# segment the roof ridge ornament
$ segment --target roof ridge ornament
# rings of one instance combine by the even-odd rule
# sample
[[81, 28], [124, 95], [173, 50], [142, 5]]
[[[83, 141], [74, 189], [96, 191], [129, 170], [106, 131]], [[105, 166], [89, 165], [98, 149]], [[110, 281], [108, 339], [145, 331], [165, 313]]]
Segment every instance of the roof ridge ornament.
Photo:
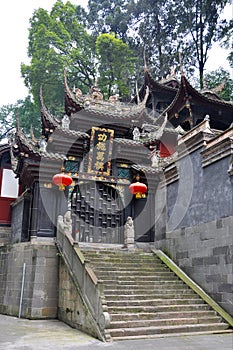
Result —
[[19, 131], [21, 131], [20, 122], [20, 118], [18, 110], [16, 113], [16, 129], [17, 133]]
[[146, 58], [145, 47], [144, 50], [143, 56], [144, 60], [144, 72], [148, 72], [149, 70], [147, 65]]
[[182, 76], [186, 75], [184, 74], [183, 65], [181, 52], [179, 52], [179, 58], [180, 70], [181, 76]]

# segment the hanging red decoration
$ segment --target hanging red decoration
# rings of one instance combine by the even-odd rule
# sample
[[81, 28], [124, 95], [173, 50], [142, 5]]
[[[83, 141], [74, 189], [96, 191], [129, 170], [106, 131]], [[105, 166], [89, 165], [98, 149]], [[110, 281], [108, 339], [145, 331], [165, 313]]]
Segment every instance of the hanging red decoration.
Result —
[[71, 176], [67, 174], [63, 173], [59, 173], [59, 174], [54, 175], [52, 180], [54, 184], [57, 184], [55, 185], [59, 186], [59, 190], [64, 190], [65, 188], [65, 187], [69, 186], [72, 182], [73, 181]]
[[144, 183], [138, 182], [134, 182], [136, 183], [132, 183], [129, 187], [130, 192], [138, 199], [140, 198], [144, 198], [146, 197], [145, 193], [147, 192], [147, 187]]

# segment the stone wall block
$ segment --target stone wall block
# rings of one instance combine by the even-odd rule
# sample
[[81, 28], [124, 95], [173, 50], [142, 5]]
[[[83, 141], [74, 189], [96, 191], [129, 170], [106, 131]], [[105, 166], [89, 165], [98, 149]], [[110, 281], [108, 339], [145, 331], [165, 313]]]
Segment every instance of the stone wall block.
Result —
[[214, 299], [215, 295], [219, 301], [221, 295], [221, 302], [227, 312], [232, 313], [232, 295], [229, 299], [230, 290], [232, 293], [233, 271], [233, 246], [232, 242], [233, 236], [233, 216], [229, 217], [223, 217], [218, 219], [193, 226], [180, 228], [166, 233], [166, 239], [161, 242], [156, 242], [157, 246], [162, 246], [165, 253], [169, 253], [175, 262]]
[[57, 300], [58, 280], [57, 251], [55, 245], [47, 244], [25, 242], [14, 244], [7, 247], [0, 247], [0, 264], [2, 268], [0, 271], [0, 311], [10, 315], [18, 316], [23, 268], [23, 264], [26, 263], [24, 291], [23, 298], [22, 317], [33, 318], [57, 318]]

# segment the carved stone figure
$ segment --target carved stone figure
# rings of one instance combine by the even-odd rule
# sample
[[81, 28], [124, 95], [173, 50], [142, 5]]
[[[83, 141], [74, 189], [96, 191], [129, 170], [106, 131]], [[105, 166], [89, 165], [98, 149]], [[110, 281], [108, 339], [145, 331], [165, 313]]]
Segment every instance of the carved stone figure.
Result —
[[101, 93], [99, 88], [95, 86], [92, 86], [91, 89], [91, 95], [93, 99], [102, 100], [103, 100], [103, 94]]
[[126, 223], [124, 229], [124, 243], [125, 247], [129, 250], [133, 250], [134, 248], [134, 242], [135, 234], [134, 225], [132, 217], [128, 217], [126, 221]]
[[46, 140], [45, 140], [43, 136], [39, 141], [39, 145], [41, 152], [46, 152], [47, 144]]
[[69, 129], [70, 121], [69, 117], [65, 114], [62, 119], [62, 128], [67, 129]]
[[151, 162], [152, 162], [151, 166], [154, 168], [158, 168], [159, 166], [159, 151], [155, 150], [154, 149], [151, 153]]
[[140, 138], [140, 132], [138, 128], [139, 127], [135, 127], [133, 130], [133, 140], [138, 141]]
[[58, 230], [62, 231], [64, 234], [70, 236], [72, 239], [72, 224], [71, 211], [69, 210], [65, 213], [64, 217], [61, 215], [58, 216]]

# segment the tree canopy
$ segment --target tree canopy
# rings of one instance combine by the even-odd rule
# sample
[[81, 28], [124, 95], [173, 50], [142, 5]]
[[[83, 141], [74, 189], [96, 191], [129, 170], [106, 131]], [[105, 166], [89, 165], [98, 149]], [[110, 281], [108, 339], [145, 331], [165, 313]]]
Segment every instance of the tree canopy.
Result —
[[[64, 114], [64, 95], [63, 80], [66, 67], [69, 85], [79, 87], [85, 94], [97, 80], [100, 89], [106, 97], [118, 93], [122, 100], [129, 99], [136, 81], [143, 76], [144, 56], [152, 74], [157, 78], [165, 77], [170, 71], [171, 67], [177, 71], [179, 70], [179, 53], [181, 53], [183, 66], [188, 77], [192, 76], [195, 69], [199, 70], [199, 87], [203, 88], [205, 67], [212, 44], [217, 40], [230, 49], [229, 60], [232, 67], [232, 36], [233, 20], [227, 21], [221, 18], [224, 7], [232, 0], [106, 0], [89, 0], [87, 10], [68, 1], [56, 0], [50, 12], [42, 8], [35, 10], [30, 20], [28, 50], [30, 64], [21, 64], [21, 73], [28, 88], [30, 97], [13, 105], [3, 106], [0, 110], [0, 120], [7, 126], [14, 110], [20, 110], [22, 122], [28, 132], [31, 120], [36, 125], [40, 125], [40, 110], [39, 92], [42, 85], [45, 104], [54, 115], [58, 117]], [[210, 75], [211, 85], [221, 83]], [[233, 97], [231, 93], [222, 93], [222, 97], [228, 99]], [[221, 79], [224, 75], [222, 71], [215, 76]], [[223, 77], [227, 80], [225, 90], [230, 78]], [[34, 116], [38, 110], [38, 117]]]
[[135, 59], [132, 51], [126, 43], [116, 37], [114, 33], [108, 34], [102, 34], [97, 37], [96, 44], [96, 52], [98, 56], [99, 64], [99, 77], [98, 84], [102, 87], [102, 91], [109, 97], [112, 93], [118, 93], [121, 98], [130, 97], [130, 80], [134, 75], [135, 69]]
[[32, 126], [35, 136], [40, 136], [40, 131], [41, 127], [40, 122], [40, 110], [31, 100], [30, 95], [23, 100], [19, 100], [14, 104], [3, 105], [0, 109], [0, 114], [1, 138], [6, 136], [7, 132], [12, 129], [16, 127], [16, 117], [19, 117], [19, 123], [25, 133], [25, 134], [29, 135]]
[[209, 72], [205, 75], [205, 83], [207, 88], [215, 90], [218, 95], [225, 100], [229, 101], [233, 99], [233, 79], [231, 79], [230, 74], [229, 72], [220, 67], [218, 70]]

